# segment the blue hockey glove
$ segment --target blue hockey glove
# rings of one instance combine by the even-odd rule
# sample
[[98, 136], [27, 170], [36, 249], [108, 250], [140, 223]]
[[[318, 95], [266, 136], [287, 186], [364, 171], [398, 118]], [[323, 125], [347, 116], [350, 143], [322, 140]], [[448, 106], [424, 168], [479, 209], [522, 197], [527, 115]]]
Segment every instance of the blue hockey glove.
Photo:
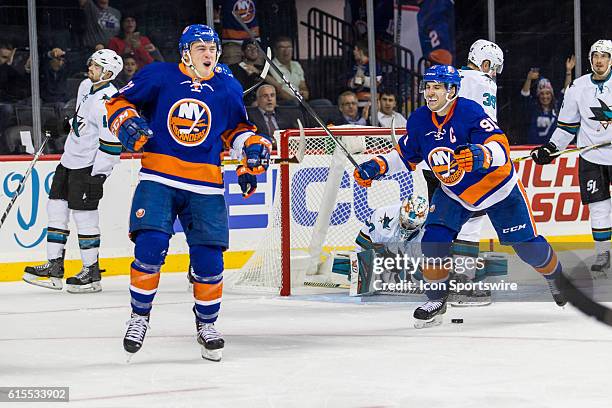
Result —
[[480, 172], [484, 172], [490, 168], [493, 160], [491, 150], [486, 146], [479, 144], [466, 144], [457, 147], [454, 152], [455, 159], [459, 168], [463, 169], [466, 172], [471, 172], [475, 171]]
[[244, 200], [248, 198], [256, 191], [257, 185], [257, 180], [255, 175], [249, 172], [245, 166], [239, 166], [236, 171], [238, 178], [238, 184], [240, 185]]
[[354, 178], [357, 183], [361, 186], [366, 188], [371, 186], [372, 180], [376, 180], [381, 178], [387, 171], [387, 163], [381, 156], [377, 156], [372, 159], [361, 164], [354, 171]]
[[138, 116], [132, 116], [125, 119], [120, 125], [117, 136], [120, 141], [127, 150], [131, 152], [139, 151], [148, 140], [153, 137], [153, 133], [145, 120]]
[[264, 173], [268, 168], [270, 160], [270, 155], [272, 148], [272, 144], [268, 139], [263, 136], [257, 135], [253, 135], [248, 137], [243, 146], [243, 164], [246, 166], [245, 171], [253, 175]]
[[536, 164], [543, 165], [551, 163], [555, 158], [554, 156], [551, 157], [552, 154], [558, 152], [557, 146], [552, 142], [548, 142], [548, 143], [532, 150], [530, 154], [532, 158]]

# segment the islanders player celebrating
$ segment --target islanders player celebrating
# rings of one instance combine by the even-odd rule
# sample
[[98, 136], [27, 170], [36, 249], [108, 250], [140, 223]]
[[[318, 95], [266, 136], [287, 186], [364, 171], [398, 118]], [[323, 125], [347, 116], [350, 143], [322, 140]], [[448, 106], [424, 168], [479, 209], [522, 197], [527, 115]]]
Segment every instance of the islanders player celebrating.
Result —
[[419, 108], [408, 119], [406, 135], [400, 139], [396, 150], [364, 162], [355, 170], [354, 177], [361, 186], [368, 187], [375, 180], [386, 174], [415, 169], [418, 163], [425, 160], [442, 184], [433, 195], [422, 241], [422, 251], [427, 260], [423, 269], [424, 280], [428, 283], [426, 293], [429, 300], [414, 311], [415, 327], [420, 328], [441, 324], [446, 308], [446, 301], [449, 291], [449, 262], [444, 262], [451, 256], [451, 245], [461, 228], [475, 211], [486, 211], [502, 244], [512, 245], [518, 256], [545, 277], [554, 299], [560, 307], [567, 302], [559, 291], [556, 278], [561, 274], [561, 266], [554, 251], [545, 239], [537, 233], [526, 194], [514, 171], [510, 158], [508, 139], [478, 103], [458, 96], [461, 78], [453, 66], [437, 65], [427, 69], [421, 84], [428, 106]]
[[173, 223], [177, 216], [184, 228], [189, 247], [193, 278], [194, 308], [198, 341], [202, 346], [202, 357], [214, 361], [221, 359], [224, 340], [214, 325], [219, 313], [222, 293], [223, 265], [222, 252], [228, 248], [228, 216], [226, 210], [220, 155], [226, 146], [235, 157], [242, 158], [244, 165], [238, 168], [239, 183], [246, 198], [256, 189], [256, 175], [267, 169], [271, 147], [269, 140], [254, 133], [256, 129], [248, 120], [242, 98], [242, 88], [226, 66], [217, 64], [221, 51], [219, 36], [206, 25], [192, 25], [185, 28], [179, 40], [180, 64], [160, 63], [147, 65], [136, 74], [133, 79], [107, 102], [110, 129], [129, 151], [143, 151], [140, 179], [133, 198], [130, 216], [130, 236], [135, 245], [135, 258], [131, 265], [131, 283], [130, 288], [132, 312], [124, 340], [124, 347], [130, 357], [141, 348], [149, 323], [150, 312], [173, 231]]

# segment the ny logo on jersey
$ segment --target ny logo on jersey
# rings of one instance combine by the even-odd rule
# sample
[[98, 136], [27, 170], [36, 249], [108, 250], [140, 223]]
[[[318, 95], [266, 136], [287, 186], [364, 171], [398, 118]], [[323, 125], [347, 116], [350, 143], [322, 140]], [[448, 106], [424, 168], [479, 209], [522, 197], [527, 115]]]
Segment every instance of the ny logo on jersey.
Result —
[[167, 126], [170, 133], [176, 142], [184, 146], [197, 146], [204, 142], [210, 130], [211, 120], [211, 114], [208, 105], [202, 101], [190, 98], [186, 98], [180, 100], [173, 104], [168, 113]]
[[460, 182], [466, 172], [459, 168], [455, 159], [453, 150], [447, 147], [436, 147], [428, 154], [428, 162], [431, 169], [439, 180], [446, 185], [451, 186]]
[[605, 102], [598, 98], [599, 104], [600, 102], [600, 107], [590, 107], [591, 111], [593, 112], [594, 116], [588, 119], [599, 121], [602, 126], [605, 130], [612, 122], [612, 110]]

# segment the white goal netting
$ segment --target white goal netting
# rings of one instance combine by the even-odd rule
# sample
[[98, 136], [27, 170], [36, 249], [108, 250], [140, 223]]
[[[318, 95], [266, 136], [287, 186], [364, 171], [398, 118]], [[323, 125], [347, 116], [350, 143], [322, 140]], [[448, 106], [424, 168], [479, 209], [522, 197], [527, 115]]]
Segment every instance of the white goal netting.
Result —
[[[306, 141], [303, 160], [298, 164], [279, 164], [280, 170], [276, 182], [276, 192], [267, 228], [254, 247], [254, 254], [229, 284], [235, 288], [257, 288], [289, 294], [289, 286], [303, 285], [305, 280], [326, 281], [330, 267], [321, 267], [331, 260], [331, 251], [354, 249], [358, 231], [376, 208], [398, 202], [415, 191], [426, 196], [426, 184], [420, 171], [398, 173], [373, 182], [372, 187], [367, 189], [357, 185], [353, 178], [353, 166], [329, 136], [321, 129], [308, 129], [304, 132]], [[354, 127], [331, 128], [334, 135], [339, 136], [356, 161], [360, 163], [394, 148], [390, 129]], [[280, 135], [281, 157], [291, 157], [296, 154], [300, 141], [300, 132], [289, 130]]]

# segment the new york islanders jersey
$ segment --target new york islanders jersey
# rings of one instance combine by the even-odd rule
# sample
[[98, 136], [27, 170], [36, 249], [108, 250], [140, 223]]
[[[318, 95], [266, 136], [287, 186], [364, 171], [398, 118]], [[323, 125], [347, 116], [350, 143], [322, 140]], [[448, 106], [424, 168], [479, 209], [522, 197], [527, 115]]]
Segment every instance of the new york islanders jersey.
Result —
[[112, 132], [117, 132], [121, 114], [129, 114], [129, 110], [138, 110], [148, 123], [153, 135], [144, 146], [140, 179], [152, 181], [201, 194], [223, 194], [224, 186], [221, 165], [221, 155], [225, 144], [232, 148], [237, 139], [243, 140], [256, 129], [248, 122], [242, 98], [242, 88], [226, 66], [218, 64], [209, 78], [200, 80], [191, 78], [183, 64], [157, 63], [147, 65], [138, 72], [131, 81], [116, 94], [107, 105]]
[[122, 146], [118, 139], [110, 132], [106, 113], [105, 102], [118, 91], [113, 85], [109, 83], [94, 91], [91, 79], [84, 79], [78, 88], [77, 97], [76, 112], [70, 122], [70, 131], [66, 140], [63, 153], [60, 161], [63, 166], [69, 169], [78, 169], [93, 166], [92, 175], [103, 174], [109, 176], [114, 166], [119, 161]]
[[459, 71], [461, 78], [461, 84], [459, 92], [459, 96], [472, 100], [480, 104], [488, 116], [497, 122], [496, 109], [496, 101], [497, 86], [494, 80], [489, 76], [483, 72], [466, 67], [462, 67]]
[[[488, 117], [480, 105], [473, 101], [460, 97], [454, 101], [448, 114], [444, 117], [439, 117], [425, 106], [419, 108], [410, 115], [407, 124], [407, 134], [400, 139], [395, 150], [383, 156], [387, 162], [389, 174], [401, 171], [406, 167], [413, 171], [422, 160], [427, 163], [441, 183], [441, 187], [448, 196], [457, 201], [465, 208], [471, 211], [483, 210], [500, 201], [508, 195], [516, 184], [516, 174], [510, 159], [508, 142], [506, 137], [493, 120]], [[485, 144], [492, 152], [492, 164], [489, 170], [466, 172], [458, 167], [454, 157], [454, 149], [463, 144]]]
[[402, 228], [399, 223], [401, 202], [391, 205], [377, 208], [372, 214], [361, 229], [355, 241], [362, 250], [370, 249], [376, 244], [384, 244], [390, 252], [397, 254], [400, 253], [416, 257], [421, 255], [420, 246], [419, 244], [424, 232], [422, 228], [418, 228], [412, 231], [408, 231]]
[[[577, 134], [577, 147], [582, 147], [612, 141], [612, 73], [603, 81], [593, 81], [592, 75], [588, 74], [576, 79], [566, 91], [558, 118], [557, 126], [550, 140], [562, 151]], [[612, 165], [612, 147], [594, 149], [580, 153], [583, 158], [593, 163], [605, 165]]]

